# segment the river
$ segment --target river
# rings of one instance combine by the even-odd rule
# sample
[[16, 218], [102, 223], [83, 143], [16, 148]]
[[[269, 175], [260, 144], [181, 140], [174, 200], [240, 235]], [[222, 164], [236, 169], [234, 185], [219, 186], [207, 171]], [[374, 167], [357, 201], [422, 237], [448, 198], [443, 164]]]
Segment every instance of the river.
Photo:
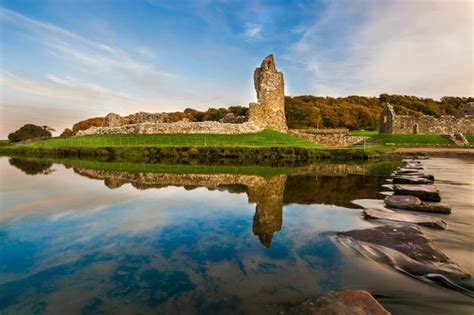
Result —
[[[36, 161], [2, 157], [0, 161], [0, 314], [185, 314], [275, 314], [284, 307], [328, 292], [349, 289], [366, 289], [392, 314], [470, 314], [474, 312], [473, 299], [465, 294], [424, 282], [360, 255], [355, 251], [340, 244], [334, 239], [334, 232], [373, 227], [387, 223], [362, 219], [362, 210], [350, 201], [357, 199], [381, 199], [378, 193], [398, 162], [336, 164], [324, 163], [295, 169], [219, 167], [163, 167], [121, 164]], [[423, 232], [437, 243], [448, 256], [470, 274], [474, 275], [474, 159], [433, 158], [423, 161], [428, 173], [434, 175], [444, 201], [453, 207], [452, 214], [443, 216], [448, 223], [448, 230], [442, 231], [422, 227]]]

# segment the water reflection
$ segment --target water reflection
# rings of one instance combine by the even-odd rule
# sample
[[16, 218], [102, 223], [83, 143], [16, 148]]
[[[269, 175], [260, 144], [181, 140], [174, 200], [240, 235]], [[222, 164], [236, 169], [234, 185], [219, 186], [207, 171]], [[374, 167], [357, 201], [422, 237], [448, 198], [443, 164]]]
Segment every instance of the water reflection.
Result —
[[9, 158], [9, 164], [21, 170], [26, 174], [31, 175], [35, 175], [42, 174], [46, 175], [50, 174], [54, 171], [52, 168], [53, 163], [51, 161], [37, 160], [26, 159], [14, 158]]
[[[248, 197], [248, 202], [256, 204], [252, 227], [253, 234], [257, 236], [264, 248], [270, 248], [274, 233], [281, 230], [283, 222], [283, 206], [287, 204], [327, 204], [354, 207], [350, 202], [355, 199], [375, 197], [378, 186], [385, 180], [380, 176], [366, 176], [360, 175], [370, 173], [370, 168], [365, 165], [347, 164], [320, 164], [293, 170], [285, 174], [268, 177], [257, 175], [227, 174], [184, 174], [162, 173], [130, 172], [89, 169], [77, 167], [72, 168], [75, 173], [91, 179], [103, 180], [105, 185], [111, 189], [116, 189], [126, 184], [130, 184], [137, 189], [144, 190], [153, 188], [157, 189], [172, 186], [180, 186], [189, 190], [203, 186], [209, 190], [219, 190], [231, 193], [246, 193]], [[380, 164], [387, 166], [394, 165], [393, 161]], [[359, 187], [355, 191], [354, 187]]]
[[[472, 303], [467, 297], [420, 282], [358, 255], [332, 241], [331, 232], [372, 227], [378, 224], [360, 219], [360, 211], [349, 204], [352, 199], [376, 198], [380, 186], [397, 163], [341, 164], [320, 164], [296, 169], [260, 168], [181, 167], [171, 166], [64, 161], [64, 165], [53, 164], [56, 171], [46, 176], [28, 176], [0, 157], [1, 182], [0, 241], [0, 312], [8, 314], [157, 314], [276, 314], [281, 304], [298, 303], [307, 298], [331, 291], [351, 288], [366, 289], [378, 296], [390, 297], [380, 301], [392, 312], [416, 314], [457, 312], [463, 314]], [[459, 246], [466, 243], [460, 224], [455, 232], [445, 231], [439, 237], [459, 240]], [[468, 260], [458, 256], [456, 261], [463, 264]], [[466, 257], [471, 252], [465, 247]], [[464, 216], [458, 222], [467, 222]]]

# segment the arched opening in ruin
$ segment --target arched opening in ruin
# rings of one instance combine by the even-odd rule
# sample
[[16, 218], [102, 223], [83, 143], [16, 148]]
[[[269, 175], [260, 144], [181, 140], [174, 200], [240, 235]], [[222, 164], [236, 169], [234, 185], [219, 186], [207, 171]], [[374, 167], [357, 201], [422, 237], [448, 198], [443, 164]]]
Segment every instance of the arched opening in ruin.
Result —
[[419, 130], [419, 125], [416, 123], [415, 123], [412, 128], [413, 128], [413, 134], [418, 134]]

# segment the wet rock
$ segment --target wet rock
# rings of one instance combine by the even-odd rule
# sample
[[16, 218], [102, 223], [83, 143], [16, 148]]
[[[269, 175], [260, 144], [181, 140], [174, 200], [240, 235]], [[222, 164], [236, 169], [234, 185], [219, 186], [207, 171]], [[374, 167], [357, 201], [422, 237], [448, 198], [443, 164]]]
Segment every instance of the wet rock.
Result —
[[425, 168], [419, 164], [409, 163], [405, 164], [404, 167], [405, 169], [418, 170], [422, 170]]
[[381, 304], [377, 302], [369, 292], [361, 290], [350, 290], [346, 291], [338, 292], [328, 294], [315, 299], [310, 299], [299, 305], [293, 306], [285, 314], [304, 314], [321, 315], [325, 314], [344, 315], [366, 315], [370, 314], [377, 315], [386, 315], [390, 314]]
[[430, 216], [420, 215], [416, 215], [391, 211], [384, 211], [373, 209], [364, 209], [364, 215], [366, 219], [378, 219], [394, 221], [410, 223], [429, 227], [437, 229], [446, 229], [447, 225], [445, 221], [439, 218]]
[[432, 212], [437, 213], [450, 214], [451, 212], [451, 207], [443, 203], [441, 203], [435, 202], [437, 203], [429, 202], [422, 202], [421, 206], [417, 207], [415, 211]]
[[385, 198], [384, 201], [387, 206], [387, 207], [408, 210], [415, 210], [416, 207], [420, 206], [422, 202], [421, 201], [418, 197], [407, 195], [406, 196], [400, 195], [393, 195]]
[[394, 195], [409, 195], [417, 197], [424, 201], [432, 201], [437, 202], [441, 201], [440, 191], [436, 186], [432, 185], [402, 185], [396, 184], [398, 185], [394, 185]]
[[427, 212], [431, 212], [447, 214], [451, 213], [451, 209], [448, 205], [440, 203], [422, 202], [418, 197], [407, 195], [393, 195], [385, 197], [384, 201], [388, 208], [392, 208], [406, 210]]
[[435, 243], [427, 238], [418, 227], [411, 225], [401, 225], [397, 226], [384, 226], [368, 229], [358, 230], [354, 230], [338, 233], [340, 240], [361, 253], [383, 263], [387, 264], [396, 269], [415, 276], [422, 276], [428, 278], [434, 275], [438, 274], [453, 280], [467, 279], [471, 276], [462, 270], [459, 266], [447, 257]]
[[417, 176], [397, 176], [393, 178], [392, 182], [395, 184], [424, 184], [428, 185], [433, 184], [433, 180]]
[[400, 168], [395, 171], [399, 174], [412, 174], [421, 173], [420, 170], [409, 169], [405, 168]]

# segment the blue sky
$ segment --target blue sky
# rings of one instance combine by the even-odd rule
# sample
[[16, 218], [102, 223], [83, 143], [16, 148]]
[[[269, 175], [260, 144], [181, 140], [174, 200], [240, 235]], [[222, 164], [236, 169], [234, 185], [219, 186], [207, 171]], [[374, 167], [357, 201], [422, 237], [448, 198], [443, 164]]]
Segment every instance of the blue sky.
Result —
[[60, 130], [81, 119], [93, 116], [103, 116], [109, 112], [127, 114], [139, 111], [157, 112], [179, 110], [189, 107], [200, 109], [247, 104], [255, 100], [252, 78], [253, 70], [267, 54], [274, 53], [279, 70], [284, 71], [287, 95], [309, 94], [326, 96], [373, 95], [392, 93], [438, 98], [444, 95], [473, 96], [473, 45], [472, 2], [468, 0], [354, 1], [238, 1], [224, 0], [164, 1], [158, 0], [136, 1], [114, 0], [92, 1], [66, 0], [44, 1], [15, 1], [1, 0], [0, 5], [0, 138], [4, 138], [11, 131], [26, 123], [48, 124]]

